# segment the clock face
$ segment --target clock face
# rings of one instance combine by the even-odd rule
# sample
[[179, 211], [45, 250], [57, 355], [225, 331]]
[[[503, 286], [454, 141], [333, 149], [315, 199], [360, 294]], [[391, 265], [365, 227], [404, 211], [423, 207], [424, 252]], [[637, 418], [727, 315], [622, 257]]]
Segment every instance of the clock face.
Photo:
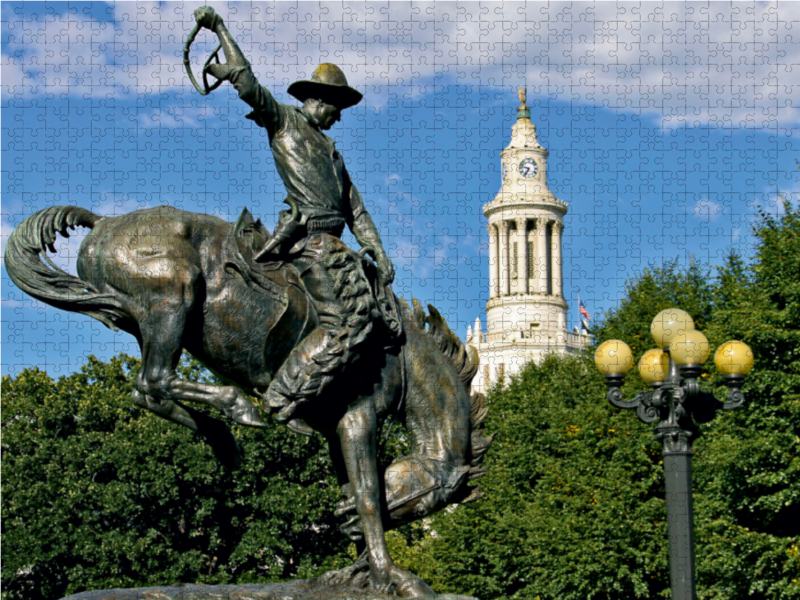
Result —
[[519, 165], [519, 171], [522, 176], [526, 178], [532, 178], [536, 176], [538, 172], [538, 165], [534, 159], [530, 158], [525, 158]]

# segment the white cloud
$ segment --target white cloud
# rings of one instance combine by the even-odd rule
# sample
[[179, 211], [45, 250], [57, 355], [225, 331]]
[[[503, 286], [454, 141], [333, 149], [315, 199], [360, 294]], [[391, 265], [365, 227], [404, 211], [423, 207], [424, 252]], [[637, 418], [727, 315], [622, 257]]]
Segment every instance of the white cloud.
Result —
[[434, 261], [431, 256], [421, 253], [423, 246], [418, 240], [401, 237], [397, 237], [391, 242], [394, 247], [394, 252], [390, 252], [392, 261], [398, 273], [398, 278], [403, 279], [415, 279], [419, 281], [423, 281], [432, 277], [434, 270]]
[[148, 112], [139, 112], [138, 116], [139, 124], [143, 127], [148, 129], [153, 128], [166, 128], [199, 127], [201, 124], [197, 117], [203, 116], [207, 113], [207, 109], [193, 106], [188, 107], [177, 105], [168, 105], [161, 107], [157, 107]]
[[6, 298], [0, 299], [0, 304], [3, 310], [5, 310], [17, 308], [21, 308], [25, 307], [25, 303], [19, 300]]
[[699, 198], [692, 210], [693, 215], [708, 220], [712, 220], [716, 219], [721, 215], [725, 213], [726, 207], [706, 198]]
[[132, 211], [145, 209], [154, 207], [149, 202], [137, 200], [138, 199], [119, 193], [110, 192], [102, 195], [104, 200], [90, 209], [97, 214], [106, 217], [119, 216]]
[[6, 219], [4, 214], [1, 221], [0, 219], [0, 255], [5, 256], [5, 249], [8, 238], [11, 234], [13, 230], [13, 226], [9, 224]]
[[[317, 63], [327, 60], [341, 65], [351, 83], [366, 91], [369, 106], [383, 106], [394, 96], [410, 99], [431, 91], [433, 86], [459, 84], [500, 90], [527, 84], [530, 97], [579, 102], [647, 115], [666, 128], [689, 125], [792, 127], [800, 122], [792, 76], [800, 65], [800, 45], [794, 37], [800, 23], [800, 4], [586, 3], [362, 3], [317, 2], [260, 4], [234, 3], [216, 6], [264, 84], [282, 92], [292, 80], [309, 77]], [[67, 17], [47, 14], [24, 24], [16, 15], [7, 17], [2, 71], [5, 95], [71, 94], [92, 97], [147, 95], [180, 90], [193, 94], [182, 66], [182, 45], [194, 22], [191, 14], [201, 3], [118, 3], [113, 4], [114, 23], [92, 21], [76, 11]], [[195, 74], [212, 47], [213, 34], [202, 32], [193, 51]]]

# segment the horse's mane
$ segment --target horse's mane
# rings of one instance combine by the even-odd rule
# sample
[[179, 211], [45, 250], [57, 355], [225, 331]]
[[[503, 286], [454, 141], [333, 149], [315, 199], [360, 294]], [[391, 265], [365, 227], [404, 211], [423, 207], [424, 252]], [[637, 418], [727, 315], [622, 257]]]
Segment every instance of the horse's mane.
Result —
[[[412, 299], [413, 312], [404, 300], [400, 300], [406, 319], [414, 323], [431, 337], [456, 371], [468, 394], [474, 377], [478, 370], [479, 362], [477, 351], [474, 347], [467, 348], [463, 342], [454, 334], [436, 308], [429, 304], [427, 315], [417, 299]], [[483, 466], [484, 456], [495, 436], [483, 436], [484, 428], [482, 423], [489, 410], [485, 403], [485, 396], [481, 393], [471, 393], [470, 399], [471, 448], [470, 455], [470, 469], [465, 482], [483, 477], [488, 469]], [[477, 500], [484, 495], [479, 485], [473, 486], [463, 485], [451, 498], [450, 502], [463, 504]]]

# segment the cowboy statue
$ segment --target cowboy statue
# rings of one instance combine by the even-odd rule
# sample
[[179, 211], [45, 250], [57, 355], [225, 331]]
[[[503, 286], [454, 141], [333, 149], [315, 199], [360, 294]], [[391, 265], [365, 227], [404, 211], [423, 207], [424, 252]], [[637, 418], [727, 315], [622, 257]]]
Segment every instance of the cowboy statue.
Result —
[[[231, 82], [241, 98], [254, 109], [246, 117], [267, 130], [277, 169], [288, 193], [285, 201], [295, 208], [296, 218], [283, 211], [273, 236], [256, 257], [261, 261], [288, 258], [297, 269], [320, 317], [320, 326], [298, 345], [275, 375], [264, 398], [266, 408], [295, 431], [310, 434], [311, 430], [301, 419], [293, 417], [296, 407], [319, 394], [343, 366], [356, 358], [353, 349], [370, 333], [374, 317], [381, 316], [395, 338], [401, 334], [401, 328], [391, 292], [386, 290], [395, 277], [394, 267], [383, 246], [379, 233], [347, 171], [333, 140], [324, 134], [341, 118], [341, 111], [360, 102], [362, 94], [348, 86], [344, 73], [336, 66], [327, 62], [318, 67], [310, 80], [295, 81], [287, 91], [304, 104], [299, 108], [277, 102], [268, 90], [259, 84], [250, 66], [217, 13], [209, 6], [194, 11], [198, 25], [214, 32], [219, 38], [228, 64], [210, 64], [207, 70], [217, 79]], [[340, 238], [346, 224], [362, 247], [361, 255], [368, 253], [376, 260], [378, 268], [377, 294], [373, 296], [358, 255], [344, 245]]]
[[[493, 436], [485, 435], [483, 421], [489, 409], [482, 394], [469, 391], [480, 366], [476, 350], [467, 348], [433, 306], [409, 305], [393, 296], [391, 286], [395, 273], [376, 228], [333, 143], [324, 133], [340, 119], [341, 111], [362, 99], [335, 65], [321, 64], [310, 80], [294, 82], [288, 91], [303, 103], [301, 108], [280, 104], [256, 80], [248, 63], [216, 12], [206, 6], [194, 12], [197, 21], [184, 46], [184, 64], [191, 82], [204, 95], [228, 80], [253, 110], [248, 117], [267, 130], [278, 171], [287, 189], [287, 205], [272, 234], [245, 209], [235, 223], [169, 206], [152, 207], [114, 216], [100, 216], [78, 205], [50, 206], [26, 218], [8, 237], [3, 258], [8, 277], [26, 294], [53, 307], [85, 315], [135, 336], [143, 358], [132, 383], [133, 404], [202, 436], [222, 463], [235, 468], [242, 452], [227, 422], [254, 427], [269, 426], [260, 409], [248, 398], [260, 395], [268, 412], [297, 432], [324, 436], [342, 495], [334, 514], [344, 520], [339, 529], [357, 545], [354, 563], [294, 586], [309, 598], [363, 597], [366, 589], [403, 598], [442, 599], [419, 577], [393, 562], [385, 532], [427, 517], [449, 505], [473, 502], [484, 494], [474, 482], [488, 471], [483, 462]], [[201, 27], [216, 33], [228, 64], [219, 64], [218, 48], [205, 63], [201, 89], [191, 72], [190, 46]], [[74, 227], [89, 228], [77, 254], [76, 275], [60, 270], [45, 254]], [[395, 421], [404, 427], [411, 449], [388, 463], [379, 454], [382, 426]], [[176, 368], [184, 350], [223, 379], [212, 383], [184, 379]], [[339, 239], [347, 225], [363, 248], [357, 254]], [[173, 588], [162, 597], [183, 597], [186, 590]], [[196, 597], [219, 597], [217, 587]], [[218, 78], [210, 86], [206, 74]]]

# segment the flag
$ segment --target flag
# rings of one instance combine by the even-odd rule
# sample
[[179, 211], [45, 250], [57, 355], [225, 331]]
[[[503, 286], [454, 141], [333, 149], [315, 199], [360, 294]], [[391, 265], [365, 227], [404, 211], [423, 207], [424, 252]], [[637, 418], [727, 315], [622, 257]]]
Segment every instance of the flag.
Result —
[[591, 318], [588, 312], [588, 311], [582, 301], [579, 300], [579, 310], [580, 316], [585, 318], [586, 320], [590, 320]]

